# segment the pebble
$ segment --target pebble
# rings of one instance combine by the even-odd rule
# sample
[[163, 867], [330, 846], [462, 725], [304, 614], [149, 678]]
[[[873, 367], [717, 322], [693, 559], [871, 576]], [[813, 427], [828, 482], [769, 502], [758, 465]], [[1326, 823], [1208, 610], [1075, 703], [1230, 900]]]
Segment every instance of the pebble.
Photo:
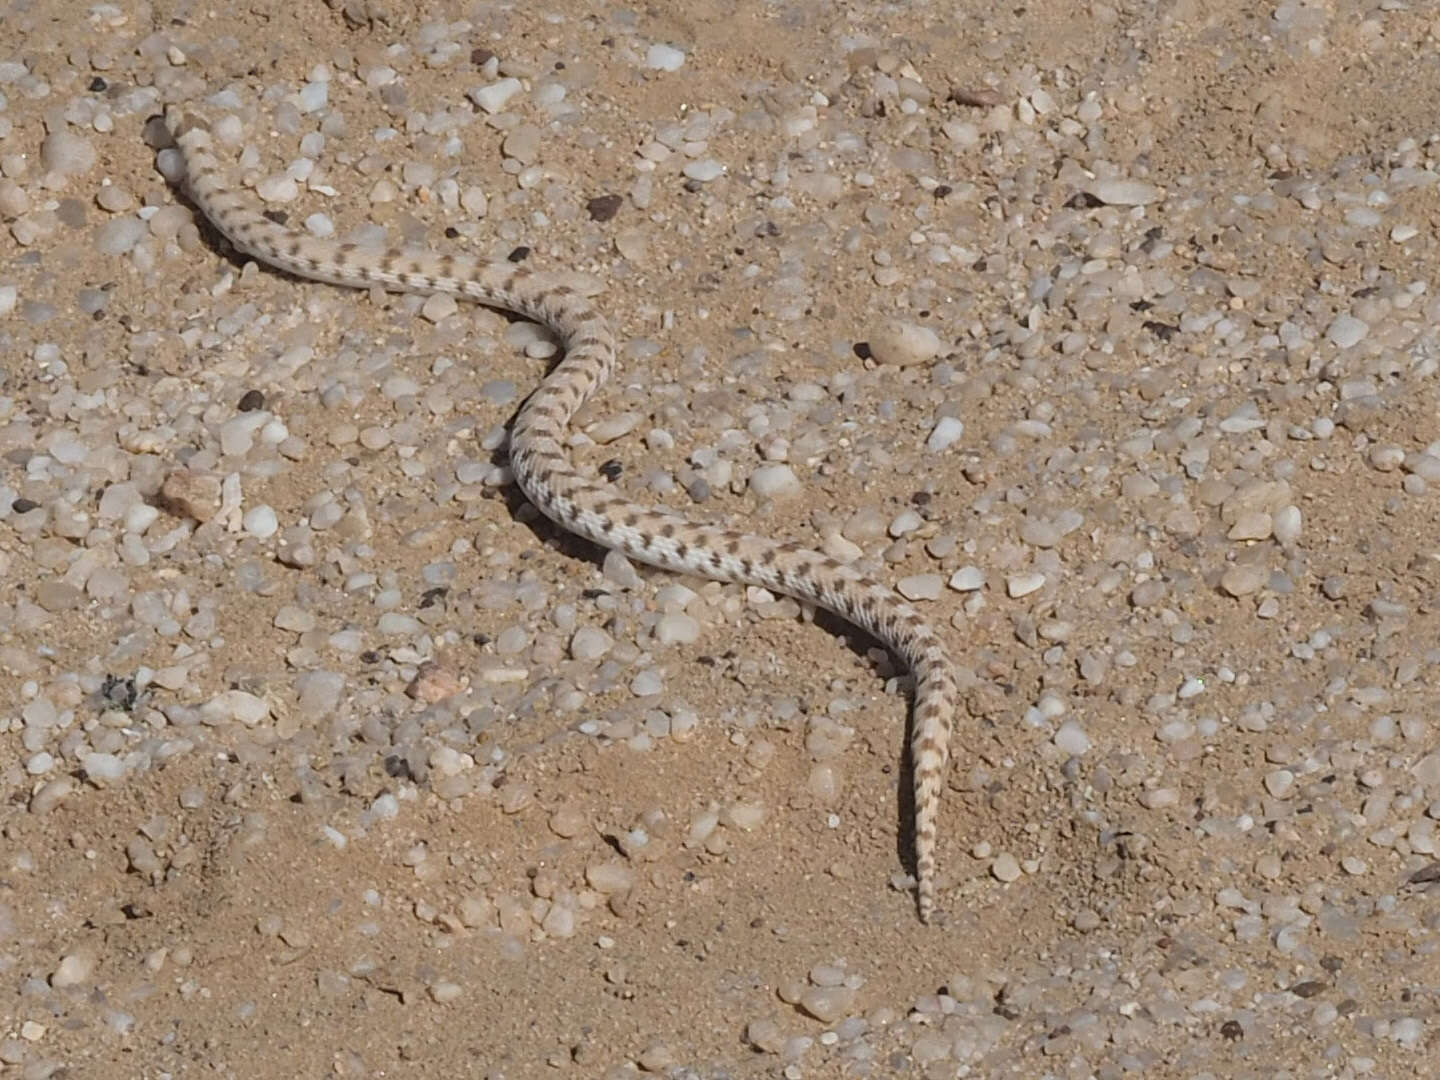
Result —
[[274, 509], [268, 505], [262, 504], [245, 512], [242, 518], [242, 526], [246, 532], [258, 539], [268, 539], [278, 531], [278, 518]]
[[510, 102], [512, 98], [523, 90], [523, 84], [516, 78], [506, 77], [488, 85], [469, 91], [467, 95], [473, 102], [487, 113], [492, 114], [498, 113]]
[[725, 167], [718, 161], [712, 158], [705, 158], [687, 163], [682, 170], [683, 175], [688, 179], [700, 183], [707, 183], [715, 180], [725, 174]]
[[1037, 591], [1046, 585], [1046, 576], [1038, 571], [1009, 575], [1006, 580], [1007, 594], [1012, 598], [1020, 598]]
[[784, 462], [759, 466], [751, 473], [748, 482], [750, 489], [761, 499], [771, 499], [797, 495], [803, 490], [803, 485], [790, 466]]
[[937, 420], [926, 442], [927, 451], [933, 453], [940, 453], [947, 449], [962, 437], [964, 433], [964, 424], [960, 419], [946, 416]]
[[1161, 196], [1160, 190], [1152, 184], [1141, 181], [1115, 178], [1103, 178], [1092, 181], [1085, 189], [1096, 200], [1107, 205], [1130, 206], [1144, 206], [1157, 201]]
[[287, 175], [264, 177], [255, 185], [255, 191], [261, 200], [267, 203], [280, 204], [294, 201], [299, 195], [299, 186], [295, 180]]
[[800, 1007], [812, 1017], [824, 1023], [832, 1023], [844, 1017], [853, 1007], [855, 999], [855, 991], [845, 987], [813, 987], [804, 991], [799, 1000]]
[[897, 591], [908, 600], [937, 600], [942, 593], [943, 580], [940, 574], [930, 574], [912, 575], [900, 579], [896, 584]]
[[186, 470], [182, 470], [168, 474], [161, 488], [161, 496], [174, 511], [202, 523], [210, 520], [220, 506], [222, 491], [221, 477], [211, 473]]
[[95, 242], [96, 250], [105, 255], [116, 256], [128, 254], [146, 237], [148, 230], [146, 224], [137, 218], [128, 216], [113, 219], [104, 223], [98, 231]]
[[1240, 564], [1228, 567], [1223, 573], [1220, 580], [1220, 587], [1229, 595], [1237, 598], [1253, 594], [1264, 586], [1269, 576], [1264, 568], [1250, 564]]
[[0, 218], [10, 220], [21, 216], [29, 211], [31, 206], [29, 197], [22, 186], [8, 178], [0, 178]]
[[618, 860], [610, 860], [605, 862], [590, 864], [585, 871], [585, 877], [590, 886], [599, 892], [607, 895], [627, 892], [634, 886], [635, 876], [633, 870], [623, 862]]
[[754, 1049], [763, 1053], [778, 1054], [784, 1046], [786, 1039], [780, 1026], [773, 1020], [767, 1018], [749, 1021], [745, 1029], [745, 1039]]
[[962, 592], [971, 592], [983, 589], [985, 582], [984, 572], [975, 566], [966, 566], [955, 571], [951, 576], [948, 583], [950, 588]]
[[1054, 745], [1064, 753], [1074, 756], [1083, 755], [1089, 751], [1092, 745], [1090, 738], [1081, 726], [1071, 719], [1063, 723], [1057, 730], [1053, 738]]
[[81, 764], [84, 770], [86, 779], [97, 787], [107, 787], [124, 778], [128, 771], [124, 762], [119, 756], [111, 753], [91, 753], [83, 757]]
[[1363, 341], [1371, 329], [1367, 323], [1347, 313], [1341, 313], [1332, 320], [1325, 332], [1328, 340], [1339, 349], [1349, 349]]
[[541, 133], [539, 128], [532, 124], [523, 124], [511, 130], [502, 143], [502, 150], [505, 155], [526, 165], [533, 164], [538, 157], [541, 146]]
[[30, 812], [38, 816], [46, 815], [77, 790], [78, 785], [74, 777], [64, 776], [49, 781], [41, 785], [31, 798], [28, 807]]
[[896, 320], [889, 322], [873, 331], [868, 340], [869, 353], [878, 363], [900, 367], [926, 363], [938, 356], [944, 346], [937, 333], [929, 327]]
[[1003, 883], [1014, 883], [1022, 874], [1022, 870], [1016, 857], [1008, 852], [1002, 852], [995, 857], [991, 864], [990, 870], [993, 876]]
[[673, 72], [679, 70], [683, 65], [686, 58], [684, 52], [671, 46], [657, 43], [648, 47], [646, 55], [646, 67], [667, 72]]
[[1295, 778], [1294, 773], [1287, 769], [1282, 768], [1272, 770], [1266, 774], [1264, 781], [1266, 790], [1275, 798], [1284, 798], [1289, 795], [1294, 784]]
[[68, 176], [76, 175], [89, 171], [96, 163], [97, 153], [87, 138], [66, 130], [60, 130], [49, 133], [42, 141], [40, 151], [41, 165], [46, 171]]
[[1300, 509], [1292, 504], [1283, 507], [1274, 514], [1272, 521], [1272, 531], [1275, 539], [1284, 544], [1288, 545], [1296, 543], [1300, 538], [1302, 526], [1302, 517]]
[[94, 954], [87, 952], [66, 954], [50, 977], [51, 986], [58, 990], [88, 984], [93, 977], [96, 963]]
[[610, 635], [600, 628], [586, 626], [578, 628], [571, 637], [570, 646], [570, 654], [574, 659], [589, 662], [598, 660], [607, 654], [613, 646], [614, 642]]
[[665, 645], [692, 644], [699, 639], [701, 631], [700, 623], [692, 617], [683, 613], [667, 613], [658, 620], [655, 631], [656, 640]]

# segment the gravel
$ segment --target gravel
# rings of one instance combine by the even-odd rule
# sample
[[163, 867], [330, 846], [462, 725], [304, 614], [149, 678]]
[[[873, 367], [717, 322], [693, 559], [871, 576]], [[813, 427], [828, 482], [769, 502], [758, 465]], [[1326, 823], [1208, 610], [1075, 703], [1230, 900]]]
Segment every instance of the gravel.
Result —
[[[0, 946], [11, 980], [0, 1060], [27, 1077], [79, 1071], [123, 1044], [141, 1072], [360, 1073], [386, 1067], [375, 1046], [453, 1037], [459, 1008], [519, 1054], [512, 1069], [787, 1075], [1139, 1074], [1172, 1065], [1201, 1077], [1257, 1068], [1397, 1075], [1430, 1059], [1440, 752], [1435, 749], [1439, 318], [1431, 202], [1440, 180], [1430, 106], [1355, 87], [1324, 132], [1290, 115], [1291, 71], [1322, 75], [1362, 41], [1378, 87], [1414, 84], [1407, 44], [1434, 34], [1422, 13], [1384, 4], [1352, 24], [1320, 6], [1283, 2], [1244, 34], [1095, 7], [1095, 49], [1075, 55], [1017, 9], [942, 63], [874, 6], [835, 16], [803, 4], [775, 23], [775, 63], [741, 64], [697, 30], [628, 11], [394, 20], [359, 0], [304, 15], [318, 39], [236, 81], [229, 61], [260, 28], [231, 13], [140, 27], [110, 8], [0, 57], [0, 218], [14, 249], [0, 276], [0, 329], [10, 362], [0, 412], [0, 660], [7, 673], [1, 766], [12, 790]], [[894, 584], [950, 642], [962, 695], [941, 823], [943, 932], [914, 925], [899, 790], [905, 674], [870, 641], [766, 590], [675, 579], [561, 536], [516, 496], [504, 427], [559, 348], [544, 331], [444, 297], [386, 297], [305, 284], [229, 259], [170, 187], [176, 164], [148, 120], [170, 101], [195, 105], [267, 214], [345, 243], [423, 243], [560, 271], [613, 318], [622, 363], [571, 434], [578, 469], [631, 498], [812, 546]], [[1201, 53], [1244, 91], [1222, 108], [1190, 84]], [[319, 997], [308, 1037], [272, 1004]], [[574, 1000], [604, 1028], [594, 1043], [553, 1005]]]

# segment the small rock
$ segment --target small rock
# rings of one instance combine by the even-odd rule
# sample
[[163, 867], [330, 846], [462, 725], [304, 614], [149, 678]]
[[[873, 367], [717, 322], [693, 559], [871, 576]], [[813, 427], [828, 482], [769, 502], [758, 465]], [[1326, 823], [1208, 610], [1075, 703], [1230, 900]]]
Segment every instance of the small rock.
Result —
[[705, 158], [685, 164], [682, 170], [683, 175], [688, 179], [701, 183], [711, 182], [724, 174], [725, 168], [721, 163], [712, 158]]
[[473, 102], [487, 113], [493, 114], [502, 110], [512, 97], [523, 89], [521, 82], [514, 77], [507, 77], [486, 86], [469, 91], [467, 95]]
[[600, 223], [612, 220], [619, 211], [623, 203], [623, 197], [616, 194], [607, 194], [589, 199], [586, 204], [586, 211], [591, 220]]
[[1072, 720], [1064, 722], [1056, 732], [1053, 738], [1054, 745], [1064, 753], [1074, 756], [1084, 755], [1090, 749], [1092, 744], [1088, 735], [1079, 724]]
[[1268, 579], [1268, 573], [1264, 568], [1249, 564], [1231, 565], [1225, 570], [1220, 579], [1220, 588], [1229, 595], [1237, 598], [1252, 594], [1258, 591]]
[[769, 499], [796, 494], [803, 490], [803, 485], [789, 465], [781, 463], [774, 463], [758, 467], [751, 473], [748, 483], [751, 490], [759, 497]]
[[165, 479], [161, 489], [161, 497], [175, 513], [191, 518], [203, 524], [213, 516], [220, 505], [222, 479], [213, 473], [185, 470], [172, 473]]
[[1240, 514], [1227, 534], [1229, 540], [1264, 540], [1269, 538], [1273, 531], [1273, 523], [1271, 514], [1260, 511], [1253, 511]]
[[1268, 772], [1264, 779], [1264, 785], [1271, 796], [1277, 798], [1286, 798], [1294, 785], [1295, 775], [1288, 769], [1280, 768]]
[[502, 151], [506, 156], [514, 159], [524, 165], [533, 164], [538, 157], [542, 141], [541, 130], [533, 124], [522, 124], [511, 130], [502, 143]]
[[47, 782], [41, 786], [31, 798], [28, 809], [33, 814], [40, 816], [47, 814], [66, 798], [75, 792], [78, 786], [76, 780], [69, 776], [62, 776]]
[[102, 788], [123, 779], [127, 771], [124, 761], [113, 753], [91, 753], [83, 758], [81, 763], [87, 779], [97, 787]]
[[58, 130], [47, 135], [41, 143], [40, 155], [42, 167], [48, 172], [53, 172], [63, 175], [74, 175], [88, 171], [96, 163], [97, 153], [87, 139], [70, 131]]
[[96, 963], [95, 957], [88, 952], [70, 953], [63, 957], [55, 972], [51, 974], [50, 983], [56, 990], [86, 984], [92, 979]]
[[1113, 178], [1104, 178], [1093, 181], [1086, 189], [1087, 193], [1100, 202], [1108, 205], [1131, 206], [1143, 206], [1157, 201], [1161, 196], [1160, 190], [1154, 185], [1142, 181]]
[[995, 857], [990, 868], [992, 875], [998, 880], [1004, 883], [1011, 883], [1019, 879], [1022, 873], [1021, 867], [1013, 854], [1006, 852], [1002, 852]]
[[927, 452], [938, 453], [947, 449], [963, 436], [964, 430], [964, 424], [959, 418], [946, 416], [939, 419], [934, 426], [926, 442]]
[[908, 600], [934, 600], [938, 598], [941, 592], [943, 582], [939, 574], [930, 573], [904, 577], [896, 583], [896, 590]]
[[832, 1023], [844, 1017], [854, 1005], [855, 992], [845, 987], [812, 987], [803, 993], [799, 1002], [802, 1009], [812, 1017], [824, 1023]]
[[652, 69], [670, 72], [678, 70], [684, 64], [686, 57], [683, 51], [666, 44], [656, 43], [648, 47], [646, 55], [646, 66]]
[[962, 592], [970, 592], [979, 590], [984, 587], [985, 579], [983, 571], [974, 566], [966, 566], [954, 572], [948, 582], [950, 588]]
[[234, 721], [251, 728], [266, 719], [270, 714], [269, 704], [262, 698], [249, 692], [238, 690], [228, 690], [214, 696], [201, 707], [201, 715], [206, 723], [215, 724]]
[[1021, 598], [1042, 588], [1046, 582], [1045, 574], [1037, 572], [1027, 572], [1008, 576], [1006, 582], [1008, 595], [1012, 598]]
[[585, 626], [577, 629], [571, 637], [569, 650], [573, 659], [584, 661], [595, 661], [606, 655], [614, 645], [613, 639], [605, 630], [595, 627]]
[[870, 335], [868, 343], [869, 352], [878, 363], [901, 367], [928, 362], [938, 356], [943, 346], [938, 334], [931, 328], [901, 321], [893, 321]]
[[457, 673], [448, 667], [434, 661], [426, 661], [420, 665], [415, 676], [406, 688], [407, 695], [413, 699], [430, 704], [448, 699], [464, 689], [464, 682]]
[[125, 216], [105, 222], [100, 228], [96, 236], [96, 248], [101, 254], [115, 256], [127, 254], [147, 235], [148, 229], [146, 223], [135, 217]]
[[628, 892], [634, 886], [634, 871], [623, 861], [615, 859], [604, 862], [592, 864], [585, 869], [586, 882], [597, 891], [608, 895]]
[[1339, 349], [1348, 349], [1360, 343], [1367, 335], [1370, 328], [1367, 323], [1347, 313], [1340, 313], [1333, 319], [1326, 331], [1326, 338]]

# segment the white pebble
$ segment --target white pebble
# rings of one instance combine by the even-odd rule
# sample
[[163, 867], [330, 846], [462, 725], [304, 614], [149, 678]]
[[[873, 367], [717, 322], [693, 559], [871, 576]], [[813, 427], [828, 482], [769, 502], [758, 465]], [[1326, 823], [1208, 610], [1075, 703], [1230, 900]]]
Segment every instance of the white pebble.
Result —
[[648, 47], [646, 55], [646, 66], [653, 69], [671, 72], [678, 70], [684, 64], [686, 57], [683, 51], [668, 45], [657, 43]]
[[933, 600], [939, 597], [942, 587], [942, 580], [939, 574], [930, 573], [904, 577], [897, 582], [896, 589], [901, 595], [910, 600]]
[[524, 88], [517, 78], [507, 77], [496, 82], [470, 91], [467, 96], [478, 106], [488, 113], [493, 114], [502, 110], [512, 97]]
[[1053, 737], [1054, 745], [1064, 753], [1074, 756], [1079, 756], [1088, 752], [1092, 745], [1091, 741], [1088, 735], [1080, 725], [1071, 719], [1062, 724]]
[[613, 859], [608, 861], [592, 864], [586, 868], [585, 875], [587, 883], [597, 891], [607, 895], [628, 892], [634, 885], [634, 872], [626, 863], [618, 859]]
[[96, 239], [96, 248], [102, 254], [115, 256], [127, 254], [146, 236], [148, 229], [146, 224], [138, 218], [127, 216], [106, 221], [98, 231]]
[[1111, 178], [1094, 180], [1086, 190], [1096, 199], [1106, 205], [1137, 206], [1147, 205], [1160, 199], [1160, 190], [1153, 185], [1142, 181]]
[[869, 337], [868, 345], [871, 355], [878, 363], [900, 367], [929, 362], [941, 352], [942, 343], [937, 333], [929, 327], [896, 320], [889, 323], [875, 331]]
[[845, 1016], [854, 1003], [855, 992], [845, 987], [812, 987], [804, 992], [799, 1003], [806, 1013], [823, 1023], [831, 1023]]
[[292, 201], [298, 197], [299, 189], [295, 180], [288, 176], [281, 175], [266, 177], [256, 184], [255, 191], [262, 201], [269, 203], [283, 203]]
[[207, 722], [212, 724], [228, 721], [235, 721], [252, 728], [270, 715], [269, 705], [263, 698], [245, 691], [237, 690], [228, 690], [214, 696], [201, 707], [201, 714]]
[[265, 503], [247, 510], [242, 519], [242, 526], [247, 533], [259, 539], [266, 539], [274, 535], [278, 529], [278, 520], [275, 510]]
[[964, 424], [959, 418], [948, 416], [940, 418], [935, 424], [926, 442], [926, 450], [932, 453], [943, 452], [964, 435]]
[[63, 958], [50, 979], [51, 986], [57, 989], [61, 989], [89, 983], [95, 968], [95, 957], [88, 953], [70, 953]]
[[1341, 313], [1333, 319], [1326, 331], [1326, 338], [1338, 348], [1347, 349], [1356, 345], [1366, 337], [1370, 329], [1367, 323], [1347, 313]]
[[328, 82], [322, 81], [313, 81], [307, 83], [302, 87], [297, 96], [300, 109], [303, 113], [312, 113], [324, 107], [328, 101]]
[[666, 645], [694, 643], [700, 637], [700, 624], [696, 619], [682, 612], [663, 614], [656, 624], [655, 635], [657, 641]]
[[1022, 873], [1018, 860], [1010, 852], [1003, 852], [996, 856], [991, 865], [991, 873], [998, 880], [1005, 883], [1010, 883], [1018, 880]]
[[724, 174], [725, 168], [721, 163], [712, 158], [705, 158], [686, 164], [682, 171], [684, 176], [692, 180], [703, 183], [713, 181]]
[[122, 758], [110, 753], [91, 753], [80, 759], [87, 778], [99, 788], [124, 778], [127, 770]]
[[1037, 572], [1026, 572], [1007, 576], [1007, 593], [1012, 598], [1021, 598], [1042, 588], [1046, 582], [1045, 574]]
[[613, 639], [605, 630], [595, 627], [585, 626], [577, 629], [572, 636], [569, 647], [572, 658], [583, 661], [595, 661], [607, 654], [613, 646]]
[[96, 152], [87, 139], [70, 131], [59, 130], [49, 134], [42, 140], [40, 154], [42, 167], [47, 171], [65, 175], [72, 175], [85, 172], [93, 166], [97, 157]]
[[1266, 774], [1264, 782], [1267, 791], [1275, 798], [1284, 798], [1288, 796], [1294, 784], [1295, 776], [1289, 769], [1280, 768], [1273, 770]]
[[1177, 697], [1181, 700], [1188, 700], [1201, 694], [1205, 688], [1204, 679], [1196, 677], [1188, 677], [1182, 684], [1177, 692]]
[[766, 499], [797, 494], [803, 489], [803, 485], [788, 464], [776, 463], [759, 466], [751, 473], [748, 483], [751, 490], [758, 496]]
[[1298, 507], [1294, 505], [1287, 505], [1279, 510], [1273, 515], [1272, 526], [1272, 531], [1274, 538], [1284, 544], [1294, 543], [1300, 536], [1302, 525], [1302, 515]]
[[985, 579], [984, 572], [974, 565], [964, 567], [956, 571], [949, 580], [949, 587], [957, 591], [964, 592], [976, 591], [984, 587]]

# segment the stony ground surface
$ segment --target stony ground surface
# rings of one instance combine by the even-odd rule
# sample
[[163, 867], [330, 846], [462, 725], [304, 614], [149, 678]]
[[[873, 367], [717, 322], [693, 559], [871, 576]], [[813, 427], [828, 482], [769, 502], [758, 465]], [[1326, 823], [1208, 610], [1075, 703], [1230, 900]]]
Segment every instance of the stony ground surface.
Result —
[[[574, 3], [61, 3], [0, 11], [0, 836], [0, 1072], [7, 1076], [962, 1077], [1340, 1077], [1417, 1075], [1440, 1054], [1440, 518], [1439, 23], [1430, 4], [1397, 2], [954, 5], [684, 2], [639, 9]], [[486, 310], [299, 282], [232, 258], [180, 197], [156, 114], [179, 101], [210, 117], [235, 176], [280, 219], [320, 235], [461, 249], [576, 273], [614, 319], [624, 363], [575, 433], [576, 459], [632, 497], [821, 547], [895, 582], [944, 630], [967, 687], [941, 832], [943, 927], [921, 927], [909, 892], [904, 680], [872, 642], [781, 597], [654, 573], [565, 538], [521, 502], [505, 470], [505, 424], [548, 362], [545, 335]]]

